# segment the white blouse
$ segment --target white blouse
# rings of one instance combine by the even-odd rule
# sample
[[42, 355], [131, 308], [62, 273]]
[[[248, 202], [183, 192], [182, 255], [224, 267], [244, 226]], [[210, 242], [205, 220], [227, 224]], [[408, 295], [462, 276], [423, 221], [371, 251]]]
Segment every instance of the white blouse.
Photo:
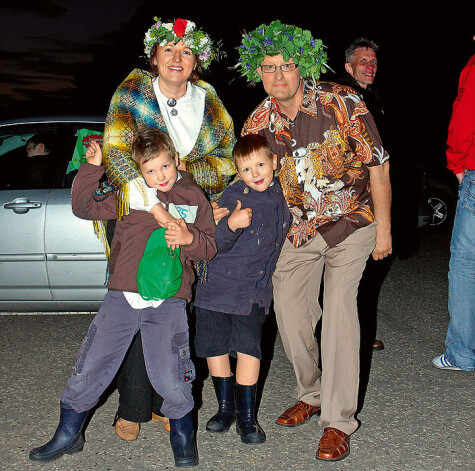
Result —
[[184, 157], [191, 152], [197, 140], [203, 119], [206, 93], [203, 89], [187, 81], [187, 89], [184, 96], [176, 100], [176, 104], [173, 107], [168, 105], [169, 100], [161, 91], [159, 87], [159, 76], [153, 82], [153, 86], [161, 112], [165, 122], [169, 135], [173, 142], [180, 157]]

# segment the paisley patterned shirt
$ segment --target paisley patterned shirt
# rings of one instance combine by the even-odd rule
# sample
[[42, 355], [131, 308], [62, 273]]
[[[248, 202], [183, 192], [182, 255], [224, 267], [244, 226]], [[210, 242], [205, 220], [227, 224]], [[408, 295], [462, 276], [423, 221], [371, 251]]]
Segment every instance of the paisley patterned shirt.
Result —
[[382, 145], [380, 137], [372, 116], [358, 94], [352, 88], [329, 82], [316, 82], [315, 86], [310, 81], [304, 81], [303, 99], [298, 114], [293, 121], [282, 113], [275, 98], [269, 96], [257, 107], [245, 122], [242, 134], [256, 133], [265, 136], [278, 157], [278, 172], [284, 195], [294, 218], [287, 237], [298, 248], [319, 233], [330, 247], [337, 245], [357, 229], [371, 224], [374, 220], [368, 167], [383, 164], [389, 157]]

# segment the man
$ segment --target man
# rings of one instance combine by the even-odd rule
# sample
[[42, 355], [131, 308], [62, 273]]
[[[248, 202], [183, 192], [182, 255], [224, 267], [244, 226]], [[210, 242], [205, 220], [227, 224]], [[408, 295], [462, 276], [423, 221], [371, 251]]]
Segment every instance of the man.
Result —
[[453, 105], [453, 109], [448, 132], [447, 167], [452, 170], [460, 183], [459, 196], [453, 228], [450, 250], [451, 254], [449, 266], [449, 299], [448, 304], [450, 320], [445, 343], [445, 352], [433, 359], [434, 366], [441, 369], [475, 371], [475, 206], [475, 142], [473, 138], [475, 131], [475, 56], [474, 54], [460, 74], [458, 93]]
[[345, 52], [345, 71], [350, 74], [359, 86], [364, 89], [373, 84], [377, 70], [377, 58], [376, 53], [378, 50], [378, 46], [374, 42], [364, 38], [359, 38], [352, 42]]
[[375, 42], [364, 38], [357, 38], [349, 45], [345, 51], [345, 70], [347, 74], [345, 82], [362, 95], [364, 101], [368, 109], [372, 115], [378, 127], [378, 131], [383, 138], [385, 137], [382, 132], [384, 120], [384, 112], [380, 98], [372, 86], [374, 82], [378, 68], [377, 53], [379, 48]]
[[[317, 459], [334, 461], [349, 455], [349, 436], [359, 426], [354, 416], [357, 408], [360, 336], [356, 303], [358, 285], [368, 257], [372, 253], [374, 259], [382, 259], [392, 252], [390, 228], [390, 191], [388, 155], [383, 148], [372, 118], [361, 99], [350, 89], [334, 83], [317, 82], [320, 72], [325, 70], [326, 54], [320, 41], [312, 38], [310, 32], [275, 21], [243, 35], [238, 68], [252, 82], [262, 81], [268, 96], [254, 111], [244, 124], [243, 133], [259, 133], [267, 138], [274, 152], [278, 155], [280, 180], [293, 220], [273, 277], [276, 319], [287, 356], [293, 365], [297, 384], [294, 392], [298, 402], [279, 417], [276, 423], [286, 426], [297, 426], [321, 410], [320, 424], [324, 430], [316, 455]], [[321, 353], [322, 370], [314, 331], [322, 316]], [[323, 315], [318, 300], [323, 269], [324, 273]]]
[[49, 155], [50, 151], [50, 147], [49, 142], [51, 138], [47, 133], [39, 133], [29, 138], [26, 144], [26, 151], [27, 157], [32, 158], [30, 157]]
[[[345, 51], [345, 70], [347, 75], [342, 82], [347, 84], [357, 91], [361, 96], [377, 125], [378, 131], [386, 145], [387, 140], [384, 132], [384, 113], [380, 97], [372, 88], [378, 68], [377, 58], [378, 46], [373, 41], [363, 38], [356, 38]], [[384, 350], [384, 345], [382, 341], [374, 338], [376, 333], [377, 301], [382, 284], [389, 269], [390, 259], [383, 264], [369, 261], [363, 275], [359, 290], [358, 305], [362, 324], [370, 323], [367, 330], [373, 336], [372, 349], [377, 350]]]
[[38, 133], [29, 138], [26, 144], [26, 151], [27, 159], [25, 169], [26, 180], [31, 188], [46, 188], [50, 186], [55, 179], [54, 160], [54, 156], [52, 151], [53, 137], [52, 133]]

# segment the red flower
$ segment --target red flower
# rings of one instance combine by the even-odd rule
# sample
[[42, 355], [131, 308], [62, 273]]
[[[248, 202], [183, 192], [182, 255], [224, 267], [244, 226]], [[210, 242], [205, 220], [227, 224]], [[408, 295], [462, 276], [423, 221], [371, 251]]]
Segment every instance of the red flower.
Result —
[[183, 37], [185, 33], [187, 24], [187, 20], [185, 20], [180, 18], [175, 21], [173, 27], [176, 37]]

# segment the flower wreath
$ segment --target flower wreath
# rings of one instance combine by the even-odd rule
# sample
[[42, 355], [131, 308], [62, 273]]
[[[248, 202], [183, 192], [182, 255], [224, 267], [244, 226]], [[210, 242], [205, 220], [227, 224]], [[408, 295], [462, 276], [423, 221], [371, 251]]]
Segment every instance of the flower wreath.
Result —
[[213, 59], [218, 58], [219, 53], [217, 47], [213, 46], [212, 40], [203, 30], [197, 29], [194, 22], [180, 18], [175, 20], [174, 23], [162, 23], [160, 18], [154, 16], [155, 24], [145, 33], [144, 43], [145, 47], [144, 51], [148, 58], [153, 48], [157, 42], [161, 47], [171, 42], [177, 43], [182, 40], [201, 61], [201, 66], [204, 70], [209, 66]]
[[286, 62], [291, 58], [298, 64], [301, 76], [315, 80], [319, 79], [321, 73], [326, 72], [327, 64], [327, 55], [321, 40], [313, 38], [310, 31], [291, 25], [286, 25], [277, 20], [267, 25], [262, 25], [252, 32], [242, 34], [242, 43], [238, 49], [240, 58], [235, 67], [239, 69], [242, 75], [246, 77], [249, 82], [258, 83], [261, 79], [257, 70], [266, 56], [282, 55]]

